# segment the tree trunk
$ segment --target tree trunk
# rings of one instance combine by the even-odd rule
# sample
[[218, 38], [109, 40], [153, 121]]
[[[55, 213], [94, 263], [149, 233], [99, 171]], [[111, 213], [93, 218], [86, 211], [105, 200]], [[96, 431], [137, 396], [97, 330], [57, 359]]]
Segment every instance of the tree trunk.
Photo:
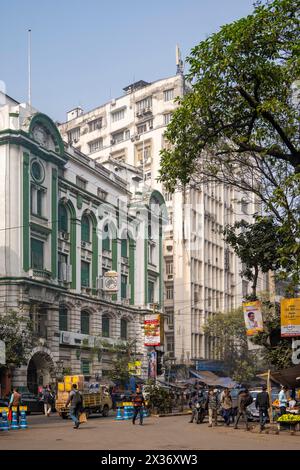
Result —
[[258, 266], [255, 266], [254, 271], [254, 277], [252, 287], [252, 294], [253, 300], [256, 300], [257, 298], [256, 291], [257, 287], [257, 283], [259, 271]]

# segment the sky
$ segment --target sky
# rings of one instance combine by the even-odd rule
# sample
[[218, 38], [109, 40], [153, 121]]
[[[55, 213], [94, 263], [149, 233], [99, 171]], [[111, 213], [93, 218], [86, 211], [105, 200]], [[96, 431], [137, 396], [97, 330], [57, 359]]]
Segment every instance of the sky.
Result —
[[28, 38], [28, 28], [32, 30], [31, 36], [32, 72], [32, 105], [55, 120], [62, 122], [66, 120], [66, 112], [79, 105], [87, 111], [123, 94], [122, 88], [137, 80], [153, 81], [176, 74], [175, 47], [178, 43], [184, 59], [193, 47], [224, 24], [229, 23], [252, 12], [254, 0], [104, 0], [0, 0], [0, 81], [4, 82], [7, 94], [21, 102], [28, 101], [28, 68], [27, 64]]

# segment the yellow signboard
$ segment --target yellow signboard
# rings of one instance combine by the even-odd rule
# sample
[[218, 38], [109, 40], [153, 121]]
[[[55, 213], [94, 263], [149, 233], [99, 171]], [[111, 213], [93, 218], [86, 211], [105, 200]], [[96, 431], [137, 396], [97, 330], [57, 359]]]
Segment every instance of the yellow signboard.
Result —
[[128, 370], [130, 374], [138, 376], [141, 376], [141, 368], [142, 364], [141, 361], [137, 361], [133, 362], [129, 362], [128, 365]]
[[300, 298], [291, 298], [287, 299], [281, 299], [281, 337], [291, 337], [300, 336]]

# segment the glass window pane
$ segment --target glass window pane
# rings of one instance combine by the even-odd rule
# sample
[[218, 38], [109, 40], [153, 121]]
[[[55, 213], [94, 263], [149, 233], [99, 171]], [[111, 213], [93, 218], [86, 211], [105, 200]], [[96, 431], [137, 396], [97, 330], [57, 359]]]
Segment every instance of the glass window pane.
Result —
[[128, 257], [128, 253], [127, 246], [128, 246], [127, 239], [122, 239], [121, 242], [121, 256], [124, 257]]
[[121, 339], [126, 340], [127, 340], [127, 321], [125, 319], [121, 319]]
[[124, 300], [127, 296], [127, 276], [121, 275], [121, 298], [124, 298]]
[[59, 204], [58, 211], [58, 229], [59, 231], [68, 232], [68, 216], [66, 207], [62, 204]]
[[62, 331], [68, 331], [68, 310], [64, 307], [60, 307], [59, 310], [59, 330]]
[[103, 233], [102, 246], [102, 250], [105, 251], [111, 251], [110, 240], [109, 232], [108, 227], [108, 225], [105, 225]]

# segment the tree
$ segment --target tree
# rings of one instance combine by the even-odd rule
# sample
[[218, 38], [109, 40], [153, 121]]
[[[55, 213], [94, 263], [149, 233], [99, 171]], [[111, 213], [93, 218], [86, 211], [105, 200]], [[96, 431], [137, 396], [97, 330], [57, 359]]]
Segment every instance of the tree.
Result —
[[300, 173], [299, 120], [299, 112], [297, 106], [297, 82], [300, 70], [299, 21], [299, 0], [275, 0], [271, 2], [267, 0], [264, 5], [260, 2], [256, 5], [253, 14], [227, 25], [192, 49], [187, 61], [190, 67], [187, 79], [191, 86], [190, 91], [182, 98], [166, 133], [167, 138], [174, 147], [162, 151], [161, 172], [161, 180], [172, 190], [178, 182], [185, 184], [191, 182], [194, 174], [204, 169], [213, 177], [215, 173], [219, 174], [220, 167], [229, 170], [243, 168], [247, 171], [257, 160], [267, 173], [276, 163], [289, 165], [296, 173]]
[[28, 318], [21, 316], [15, 312], [10, 312], [0, 316], [0, 339], [4, 341], [6, 346], [6, 363], [8, 367], [19, 367], [27, 363], [28, 355], [32, 349], [33, 345], [32, 325], [30, 320]]
[[111, 367], [108, 372], [108, 376], [114, 383], [120, 383], [124, 388], [128, 384], [131, 376], [128, 365], [131, 361], [134, 355], [136, 340], [132, 340], [134, 341], [129, 341], [123, 344], [117, 345], [112, 345], [102, 340], [102, 348], [104, 348], [112, 354], [112, 358]]
[[280, 266], [279, 256], [278, 252], [282, 245], [282, 240], [274, 224], [273, 220], [269, 217], [262, 217], [257, 219], [255, 223], [251, 224], [243, 220], [235, 223], [233, 227], [227, 226], [224, 231], [225, 240], [233, 249], [243, 264], [243, 268], [240, 274], [252, 282], [252, 289], [251, 300], [257, 300], [256, 292], [258, 276], [260, 271], [264, 273], [277, 270]]
[[245, 326], [242, 309], [240, 308], [226, 313], [218, 313], [207, 319], [206, 325], [204, 327], [204, 333], [211, 339], [214, 355], [223, 361], [226, 367], [226, 373], [239, 383], [246, 383], [255, 377], [258, 370], [258, 359], [255, 351], [249, 351], [248, 346]]
[[280, 305], [272, 303], [268, 301], [262, 301], [264, 327], [263, 331], [258, 333], [253, 338], [253, 343], [262, 346], [261, 352], [260, 353], [263, 361], [269, 368], [282, 369], [293, 366], [292, 357], [291, 338], [281, 338], [280, 309]]

